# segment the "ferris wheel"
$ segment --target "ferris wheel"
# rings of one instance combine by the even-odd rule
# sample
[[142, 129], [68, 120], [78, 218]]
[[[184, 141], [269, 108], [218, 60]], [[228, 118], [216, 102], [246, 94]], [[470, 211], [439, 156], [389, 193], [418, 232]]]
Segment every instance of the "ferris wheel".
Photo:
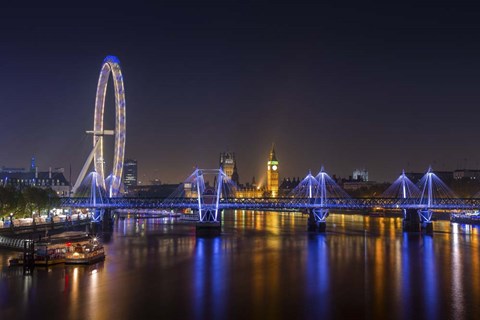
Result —
[[[120, 63], [117, 57], [113, 56], [107, 56], [103, 62], [99, 77], [97, 88], [95, 104], [94, 127], [92, 131], [86, 132], [93, 135], [93, 148], [82, 169], [72, 190], [74, 194], [83, 181], [92, 161], [94, 162], [94, 170], [97, 176], [99, 187], [106, 191], [109, 197], [116, 197], [119, 192], [121, 184], [124, 161], [126, 132], [126, 110], [124, 86]], [[105, 130], [104, 123], [105, 97], [110, 74], [112, 74], [114, 87], [115, 99], [115, 130]], [[114, 151], [112, 172], [106, 184], [105, 175], [105, 164], [103, 142], [103, 137], [110, 135], [114, 136]]]

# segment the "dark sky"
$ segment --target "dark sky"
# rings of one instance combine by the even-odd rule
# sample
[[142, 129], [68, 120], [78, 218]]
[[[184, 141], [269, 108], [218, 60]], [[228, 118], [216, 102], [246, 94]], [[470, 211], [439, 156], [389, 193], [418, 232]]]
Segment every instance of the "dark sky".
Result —
[[[374, 181], [392, 180], [402, 169], [424, 171], [431, 163], [436, 170], [480, 167], [480, 8], [473, 2], [418, 2], [414, 4], [382, 5], [359, 1], [355, 4], [315, 4], [298, 1], [264, 4], [230, 1], [175, 2], [133, 8], [110, 6], [106, 8], [51, 8], [47, 6], [24, 8], [0, 7], [0, 166], [28, 166], [30, 155], [35, 154], [40, 168], [72, 166], [75, 177], [89, 152], [91, 140], [83, 131], [92, 128], [95, 94], [99, 70], [105, 55], [117, 55], [123, 65], [127, 103], [127, 157], [137, 158], [142, 181], [157, 177], [164, 182], [178, 182], [190, 174], [195, 165], [211, 168], [218, 166], [218, 154], [226, 149], [236, 152], [241, 182], [262, 177], [271, 143], [275, 142], [282, 176], [304, 176], [309, 168], [316, 172], [323, 163], [328, 172], [346, 176], [356, 168], [366, 167]], [[113, 126], [113, 114], [110, 110], [108, 122]], [[108, 108], [113, 109], [113, 99], [109, 98]]]

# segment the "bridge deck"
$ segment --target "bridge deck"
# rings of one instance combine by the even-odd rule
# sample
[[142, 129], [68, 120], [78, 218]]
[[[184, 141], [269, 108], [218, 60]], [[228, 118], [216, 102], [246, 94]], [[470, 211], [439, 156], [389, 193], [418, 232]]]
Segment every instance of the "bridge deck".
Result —
[[[367, 198], [331, 198], [323, 203], [317, 203], [315, 199], [303, 198], [222, 198], [219, 202], [219, 209], [262, 210], [288, 211], [320, 208], [333, 209], [365, 209], [374, 208], [397, 209], [423, 209], [452, 210], [456, 209], [461, 210], [473, 210], [480, 209], [480, 198], [456, 199], [435, 199], [432, 205], [428, 207], [426, 203], [422, 203], [421, 199]], [[61, 207], [84, 208], [94, 208], [115, 209], [119, 208], [170, 209], [180, 209], [185, 208], [198, 209], [198, 198], [112, 198], [104, 199], [103, 203], [92, 204], [90, 198], [62, 198]]]

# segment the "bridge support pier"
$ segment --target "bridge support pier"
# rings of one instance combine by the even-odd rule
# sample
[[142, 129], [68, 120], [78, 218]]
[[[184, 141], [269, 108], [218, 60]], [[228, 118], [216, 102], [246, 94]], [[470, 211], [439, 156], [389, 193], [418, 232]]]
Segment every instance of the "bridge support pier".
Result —
[[91, 223], [89, 228], [91, 233], [95, 233], [108, 231], [113, 229], [113, 216], [112, 209], [103, 209], [95, 208], [93, 214], [92, 219], [92, 223]]
[[94, 222], [100, 222], [103, 218], [104, 210], [102, 209], [94, 208], [94, 210], [92, 220]]
[[213, 237], [221, 235], [221, 218], [216, 214], [220, 213], [214, 209], [203, 209], [203, 207], [199, 213], [200, 221], [196, 223], [196, 236], [205, 237]]
[[418, 213], [421, 223], [421, 230], [426, 233], [429, 234], [433, 234], [433, 224], [431, 219], [432, 217], [432, 211], [428, 209], [421, 209], [423, 210], [419, 210]]
[[198, 222], [196, 225], [196, 236], [199, 237], [212, 237], [219, 236], [221, 233], [221, 222]]
[[312, 209], [310, 210], [309, 211], [309, 215], [307, 225], [307, 230], [310, 232], [325, 233], [326, 231], [326, 218], [328, 215], [328, 209]]
[[109, 230], [113, 229], [113, 218], [112, 209], [105, 209], [103, 215], [102, 222], [102, 226], [103, 230]]
[[413, 209], [403, 209], [404, 216], [402, 226], [403, 224], [403, 231], [408, 232], [420, 232], [420, 219], [417, 210]]
[[309, 221], [308, 223], [307, 230], [310, 232], [325, 233], [326, 231], [326, 222], [318, 222], [312, 221], [314, 222]]
[[433, 224], [431, 220], [432, 215], [432, 211], [425, 209], [418, 210], [414, 209], [404, 209], [403, 227], [403, 231], [408, 232], [424, 232], [428, 234], [433, 234]]
[[427, 234], [433, 234], [433, 223], [430, 221], [426, 222], [423, 222], [421, 225], [421, 229]]

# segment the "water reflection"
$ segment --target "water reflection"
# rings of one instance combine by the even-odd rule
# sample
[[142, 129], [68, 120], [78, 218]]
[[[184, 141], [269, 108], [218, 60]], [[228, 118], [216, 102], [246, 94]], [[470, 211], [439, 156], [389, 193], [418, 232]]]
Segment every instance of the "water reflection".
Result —
[[413, 315], [411, 311], [412, 309], [412, 296], [410, 290], [411, 286], [410, 263], [410, 256], [409, 239], [410, 235], [408, 233], [404, 233], [402, 238], [402, 242], [400, 248], [400, 252], [398, 252], [398, 256], [400, 257], [400, 261], [397, 261], [397, 265], [401, 266], [399, 271], [397, 274], [397, 281], [396, 286], [400, 293], [398, 296], [400, 300], [399, 302], [403, 304], [403, 308], [400, 310], [402, 318], [407, 319], [411, 319]]
[[438, 302], [437, 269], [437, 263], [435, 259], [435, 255], [433, 239], [431, 236], [426, 235], [422, 237], [424, 246], [423, 263], [423, 271], [424, 285], [425, 291], [424, 293], [426, 318], [431, 319], [438, 319], [437, 310], [439, 301]]
[[106, 248], [107, 258], [105, 262], [91, 266], [59, 266], [48, 269], [36, 269], [33, 277], [23, 277], [21, 270], [5, 267], [11, 252], [0, 251], [0, 319], [29, 318], [41, 319], [43, 314], [60, 318], [80, 319], [91, 318], [120, 319], [143, 318], [192, 319], [256, 318], [270, 319], [323, 318], [355, 318], [424, 319], [451, 318], [460, 319], [479, 314], [480, 282], [479, 229], [439, 221], [435, 223], [435, 234], [431, 236], [402, 233], [401, 220], [397, 218], [379, 218], [334, 214], [329, 217], [327, 234], [320, 235], [306, 233], [306, 216], [296, 213], [254, 212], [240, 211], [224, 213], [223, 236], [214, 238], [197, 238], [191, 225], [174, 224], [170, 219], [138, 220], [132, 219], [117, 221]]
[[317, 314], [322, 317], [329, 318], [331, 317], [330, 310], [330, 295], [329, 280], [330, 276], [329, 269], [329, 255], [326, 235], [310, 235], [308, 238], [306, 256], [306, 282], [307, 280], [306, 293], [307, 297], [306, 302], [307, 314]]
[[228, 269], [228, 263], [226, 257], [227, 252], [222, 246], [222, 241], [220, 237], [214, 238], [197, 238], [195, 249], [194, 283], [195, 291], [193, 295], [195, 306], [194, 310], [196, 319], [219, 319], [224, 318], [225, 303], [224, 298], [227, 293], [226, 285], [228, 280], [225, 276], [225, 269]]

